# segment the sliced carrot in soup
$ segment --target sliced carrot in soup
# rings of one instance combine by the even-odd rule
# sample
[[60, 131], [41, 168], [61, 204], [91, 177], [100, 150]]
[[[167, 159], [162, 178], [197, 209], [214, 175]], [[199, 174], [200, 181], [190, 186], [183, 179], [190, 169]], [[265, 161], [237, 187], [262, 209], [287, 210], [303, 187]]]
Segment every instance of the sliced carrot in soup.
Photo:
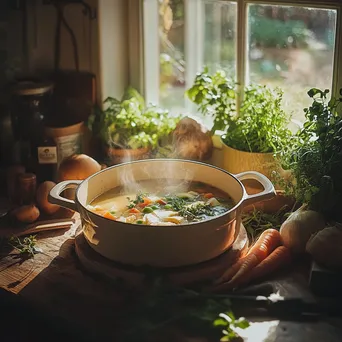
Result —
[[102, 216], [108, 219], [115, 220], [118, 218], [109, 212], [104, 212], [106, 213]]
[[143, 201], [143, 203], [139, 203], [138, 206], [142, 208], [143, 208], [152, 203], [152, 201], [148, 198], [143, 198], [144, 203]]

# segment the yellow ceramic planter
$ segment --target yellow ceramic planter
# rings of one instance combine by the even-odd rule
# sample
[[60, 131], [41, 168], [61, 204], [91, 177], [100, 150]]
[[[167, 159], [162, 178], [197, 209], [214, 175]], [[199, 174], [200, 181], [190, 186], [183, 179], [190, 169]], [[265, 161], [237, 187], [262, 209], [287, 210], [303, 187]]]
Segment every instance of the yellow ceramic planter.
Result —
[[229, 172], [235, 174], [246, 171], [251, 170], [259, 172], [263, 174], [268, 178], [272, 178], [271, 176], [272, 172], [278, 168], [273, 153], [258, 153], [241, 151], [230, 147], [224, 143], [221, 138], [222, 145], [223, 168]]

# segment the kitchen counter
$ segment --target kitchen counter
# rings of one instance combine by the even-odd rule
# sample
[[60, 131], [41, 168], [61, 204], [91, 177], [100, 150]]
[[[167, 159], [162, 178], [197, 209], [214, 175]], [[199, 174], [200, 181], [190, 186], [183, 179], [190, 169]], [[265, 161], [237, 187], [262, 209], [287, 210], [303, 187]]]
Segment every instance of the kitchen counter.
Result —
[[[34, 258], [22, 261], [15, 253], [6, 250], [3, 245], [1, 250], [0, 269], [0, 306], [7, 333], [12, 341], [33, 341], [28, 335], [34, 336], [35, 341], [44, 340], [54, 341], [60, 339], [78, 341], [98, 341], [106, 339], [113, 341], [120, 326], [118, 316], [125, 307], [126, 303], [123, 297], [116, 289], [114, 284], [98, 276], [91, 275], [83, 270], [75, 254], [74, 238], [79, 224], [78, 214], [75, 214], [76, 223], [71, 229], [39, 233], [37, 247], [42, 248], [42, 253], [36, 254]], [[304, 321], [293, 321], [260, 317], [253, 320], [250, 327], [243, 331], [244, 341], [253, 342], [265, 341], [272, 342], [326, 342], [342, 341], [342, 319], [332, 318], [316, 318]], [[271, 285], [273, 289], [285, 298], [298, 297], [309, 300], [315, 299], [308, 287], [309, 262], [304, 261], [292, 266], [290, 270], [262, 283]], [[205, 342], [210, 341], [203, 337], [197, 341]], [[48, 333], [49, 339], [42, 332]], [[253, 318], [246, 315], [249, 320]]]

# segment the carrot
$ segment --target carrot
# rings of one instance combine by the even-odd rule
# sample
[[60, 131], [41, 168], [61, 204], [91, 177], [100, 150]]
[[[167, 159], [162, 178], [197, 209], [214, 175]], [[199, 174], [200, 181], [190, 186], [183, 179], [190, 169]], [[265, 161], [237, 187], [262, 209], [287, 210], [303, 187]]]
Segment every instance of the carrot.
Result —
[[132, 208], [128, 211], [131, 213], [140, 213], [140, 211], [139, 210], [135, 208]]
[[226, 283], [220, 284], [214, 288], [214, 292], [226, 290], [231, 290], [236, 287], [245, 285], [252, 281], [252, 280], [259, 279], [275, 271], [279, 268], [289, 264], [292, 259], [292, 255], [291, 250], [284, 246], [279, 246], [268, 256], [254, 268], [252, 269], [246, 277], [242, 278], [238, 281], [234, 281], [232, 280]]
[[262, 233], [254, 244], [249, 250], [247, 253], [247, 256], [254, 253], [259, 250], [263, 252], [264, 258], [269, 255], [272, 251], [282, 244], [282, 239], [280, 234], [278, 230], [274, 229], [267, 229]]
[[143, 208], [147, 206], [153, 202], [148, 198], [146, 197], [147, 198], [143, 198], [143, 200], [144, 202], [138, 204], [139, 207]]
[[269, 256], [253, 269], [250, 274], [250, 280], [258, 279], [267, 275], [276, 270], [280, 267], [287, 265], [292, 261], [292, 254], [289, 248], [284, 246], [280, 246], [274, 250]]
[[104, 209], [103, 208], [99, 206], [95, 206], [94, 209], [95, 212], [103, 212], [106, 210]]
[[168, 203], [162, 199], [158, 199], [156, 202], [159, 204], [164, 205], [166, 205]]
[[214, 283], [215, 284], [220, 284], [225, 282], [231, 279], [238, 271], [244, 262], [246, 257], [242, 257], [244, 258], [241, 258], [227, 270], [226, 270], [220, 278], [215, 280]]
[[251, 269], [252, 269], [259, 263], [263, 260], [277, 247], [281, 245], [281, 237], [279, 231], [272, 229], [266, 229], [260, 236], [254, 245], [250, 249], [247, 254], [244, 258], [239, 260], [237, 265], [230, 268], [217, 280], [216, 279], [215, 284], [223, 283], [234, 279], [234, 281], [239, 278], [247, 275]]
[[203, 197], [209, 199], [214, 197], [214, 194], [210, 193], [207, 193], [203, 195]]
[[112, 214], [111, 213], [107, 211], [107, 212], [104, 213], [103, 217], [104, 217], [108, 219], [115, 220], [118, 218]]

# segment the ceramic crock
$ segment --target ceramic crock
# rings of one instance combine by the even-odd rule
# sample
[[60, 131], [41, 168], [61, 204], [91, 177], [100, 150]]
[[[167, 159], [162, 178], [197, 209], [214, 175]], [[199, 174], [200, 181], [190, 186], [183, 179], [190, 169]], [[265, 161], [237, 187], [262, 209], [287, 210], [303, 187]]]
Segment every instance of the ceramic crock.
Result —
[[224, 141], [224, 135], [221, 139], [223, 158], [223, 168], [229, 172], [234, 174], [237, 173], [244, 172], [248, 170], [253, 170], [259, 172], [263, 174], [267, 177], [271, 177], [272, 172], [279, 169], [279, 165], [277, 163], [273, 153], [262, 153], [250, 152], [238, 150], [227, 145]]
[[[49, 198], [50, 203], [57, 204], [80, 213], [84, 235], [89, 245], [97, 252], [108, 259], [125, 264], [137, 266], [147, 265], [154, 267], [176, 267], [200, 263], [215, 258], [230, 248], [239, 232], [241, 221], [241, 212], [244, 206], [263, 200], [272, 199], [275, 195], [275, 190], [269, 179], [260, 173], [249, 171], [234, 175], [226, 171], [211, 165], [193, 161], [173, 159], [149, 159], [120, 164], [100, 171], [82, 181], [64, 181], [58, 184], [50, 191]], [[87, 207], [96, 197], [117, 186], [143, 180], [153, 180], [165, 182], [169, 180], [186, 181], [199, 181], [218, 188], [230, 195], [235, 203], [234, 207], [225, 213], [205, 221], [173, 226], [144, 226], [137, 224], [131, 224], [110, 220], [88, 210]], [[245, 179], [255, 179], [261, 183], [264, 190], [258, 194], [248, 195], [241, 181]], [[59, 196], [65, 189], [77, 185], [75, 201]]]

